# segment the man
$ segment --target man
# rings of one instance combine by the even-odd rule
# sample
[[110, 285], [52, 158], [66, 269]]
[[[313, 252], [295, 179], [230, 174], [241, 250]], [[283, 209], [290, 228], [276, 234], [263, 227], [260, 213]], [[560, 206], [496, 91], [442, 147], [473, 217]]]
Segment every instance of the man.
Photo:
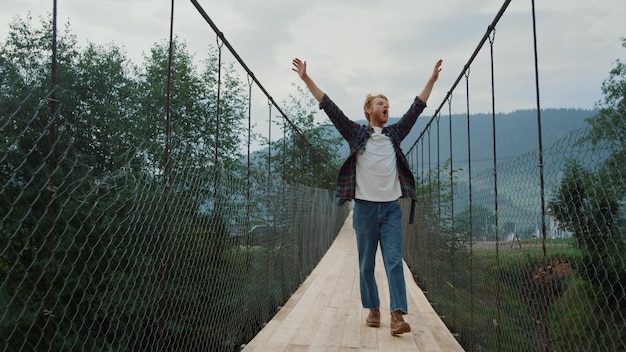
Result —
[[339, 171], [337, 194], [339, 205], [354, 198], [353, 225], [356, 233], [359, 259], [361, 301], [364, 308], [369, 309], [366, 326], [380, 327], [380, 304], [377, 286], [374, 277], [375, 257], [378, 246], [380, 246], [389, 286], [391, 319], [390, 328], [392, 334], [396, 335], [412, 331], [410, 325], [402, 318], [408, 311], [402, 259], [402, 217], [398, 198], [407, 197], [415, 201], [415, 180], [400, 146], [401, 141], [407, 136], [424, 108], [441, 70], [442, 60], [438, 60], [428, 81], [407, 112], [397, 123], [384, 128], [389, 116], [389, 102], [385, 95], [367, 96], [364, 105], [364, 112], [369, 125], [360, 125], [348, 119], [327, 95], [318, 87], [307, 73], [306, 62], [296, 58], [292, 61], [294, 69], [340, 133], [349, 142], [350, 154]]

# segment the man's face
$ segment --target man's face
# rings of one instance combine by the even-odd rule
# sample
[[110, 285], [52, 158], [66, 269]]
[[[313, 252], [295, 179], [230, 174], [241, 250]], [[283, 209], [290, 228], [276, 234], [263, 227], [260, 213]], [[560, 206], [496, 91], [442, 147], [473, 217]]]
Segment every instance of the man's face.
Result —
[[386, 123], [388, 119], [389, 107], [388, 101], [380, 97], [376, 97], [369, 106], [366, 110], [370, 117], [369, 122], [370, 125], [376, 127], [383, 127], [385, 123]]

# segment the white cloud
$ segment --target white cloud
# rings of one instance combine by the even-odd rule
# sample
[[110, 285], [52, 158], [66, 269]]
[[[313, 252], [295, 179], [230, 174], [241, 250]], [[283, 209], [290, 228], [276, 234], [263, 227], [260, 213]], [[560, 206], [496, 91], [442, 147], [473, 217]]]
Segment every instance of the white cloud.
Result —
[[[361, 119], [364, 94], [382, 92], [391, 98], [392, 115], [401, 115], [413, 96], [419, 93], [438, 58], [444, 58], [444, 69], [429, 102], [430, 107], [424, 114], [431, 114], [444, 97], [503, 3], [497, 0], [444, 0], [429, 2], [406, 0], [377, 1], [236, 0], [226, 1], [204, 0], [199, 2], [241, 57], [277, 102], [284, 101], [293, 90], [292, 83], [301, 84], [291, 69], [291, 57], [299, 56], [308, 61], [310, 73], [350, 117]], [[536, 1], [540, 89], [543, 107], [572, 107], [591, 108], [600, 98], [600, 84], [607, 76], [615, 59], [626, 57], [626, 49], [621, 48], [620, 37], [626, 37], [626, 3], [622, 0], [605, 0], [600, 3], [578, 0]], [[137, 63], [155, 42], [167, 39], [169, 35], [170, 2], [143, 0], [113, 0], [93, 2], [67, 0], [59, 3], [59, 23], [69, 21], [80, 42], [89, 41], [102, 44], [112, 41], [123, 46]], [[496, 109], [502, 111], [531, 108], [535, 105], [531, 2], [512, 2], [496, 28], [494, 55]], [[216, 46], [216, 35], [189, 1], [176, 1], [174, 30], [178, 37], [188, 42], [190, 50], [200, 57], [206, 55], [208, 46]], [[489, 48], [487, 43], [470, 70], [470, 91], [472, 103], [477, 112], [489, 111], [491, 98]], [[52, 10], [52, 2], [43, 7], [39, 0], [5, 0], [0, 18], [0, 39], [4, 39], [11, 18], [31, 11], [36, 16]], [[464, 110], [464, 81], [453, 95], [455, 109]], [[265, 107], [265, 97], [257, 96], [254, 103]], [[228, 52], [224, 60], [235, 61]]]

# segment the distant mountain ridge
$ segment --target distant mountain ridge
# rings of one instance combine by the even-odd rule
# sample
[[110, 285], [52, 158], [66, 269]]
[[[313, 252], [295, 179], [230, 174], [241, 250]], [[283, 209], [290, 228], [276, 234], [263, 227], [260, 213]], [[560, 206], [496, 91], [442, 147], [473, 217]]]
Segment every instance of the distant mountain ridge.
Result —
[[[505, 113], [498, 113], [495, 117], [496, 143], [497, 160], [509, 159], [538, 148], [538, 118], [536, 108]], [[544, 147], [549, 146], [573, 131], [583, 128], [587, 125], [587, 119], [597, 114], [597, 110], [562, 108], [541, 109], [542, 143]], [[467, 115], [463, 114], [441, 115], [438, 123], [439, 137], [439, 154], [442, 163], [450, 157], [450, 120], [452, 120], [452, 150], [453, 160], [466, 161], [462, 164], [455, 162], [454, 168], [465, 167], [467, 163]], [[480, 171], [482, 163], [489, 167], [493, 162], [493, 122], [492, 115], [487, 113], [478, 113], [469, 115], [471, 136], [471, 151], [474, 171]], [[417, 140], [432, 116], [422, 114], [402, 144], [403, 151], [407, 153]], [[432, 150], [437, 144], [437, 124], [435, 120], [431, 125], [431, 140]], [[345, 142], [339, 152], [346, 157], [350, 150]], [[335, 127], [329, 124], [326, 128], [332, 133], [338, 135]], [[387, 125], [397, 122], [401, 118], [390, 118]], [[368, 124], [365, 119], [354, 121], [360, 124]]]

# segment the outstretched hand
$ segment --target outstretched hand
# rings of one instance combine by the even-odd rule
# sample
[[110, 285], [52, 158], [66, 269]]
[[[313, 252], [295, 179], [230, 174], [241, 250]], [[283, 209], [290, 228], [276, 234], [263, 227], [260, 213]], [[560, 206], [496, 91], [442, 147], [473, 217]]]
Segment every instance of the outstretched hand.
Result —
[[298, 74], [301, 79], [303, 79], [307, 76], [306, 67], [306, 61], [303, 61], [298, 58], [294, 58], [292, 62], [294, 67], [291, 69]]
[[292, 62], [293, 66], [292, 70], [298, 74], [314, 97], [318, 102], [321, 102], [324, 95], [324, 92], [314, 83], [312, 79], [308, 76], [306, 68], [306, 61], [303, 61], [298, 58], [294, 58]]
[[441, 59], [439, 59], [436, 63], [432, 73], [431, 78], [432, 81], [436, 81], [438, 78], [442, 68], [441, 68], [443, 60]]
[[439, 59], [436, 63], [435, 65], [431, 76], [424, 87], [422, 91], [418, 96], [422, 101], [426, 102], [430, 96], [432, 90], [435, 83], [439, 77], [439, 73], [440, 73], [443, 60]]

